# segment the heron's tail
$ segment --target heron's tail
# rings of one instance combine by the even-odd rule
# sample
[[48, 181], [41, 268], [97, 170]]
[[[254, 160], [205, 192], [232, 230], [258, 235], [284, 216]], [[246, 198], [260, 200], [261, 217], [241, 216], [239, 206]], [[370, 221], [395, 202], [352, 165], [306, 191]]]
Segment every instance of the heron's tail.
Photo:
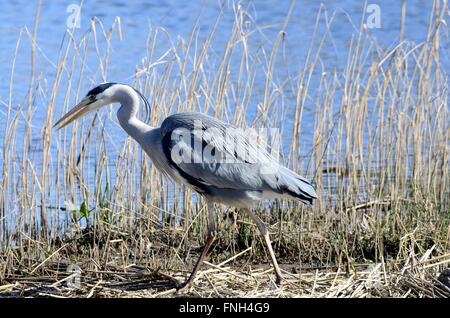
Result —
[[285, 167], [280, 166], [279, 175], [279, 189], [283, 194], [287, 194], [292, 197], [297, 199], [302, 202], [306, 204], [312, 204], [313, 199], [317, 199], [317, 195], [315, 190], [309, 181], [295, 173], [295, 172]]

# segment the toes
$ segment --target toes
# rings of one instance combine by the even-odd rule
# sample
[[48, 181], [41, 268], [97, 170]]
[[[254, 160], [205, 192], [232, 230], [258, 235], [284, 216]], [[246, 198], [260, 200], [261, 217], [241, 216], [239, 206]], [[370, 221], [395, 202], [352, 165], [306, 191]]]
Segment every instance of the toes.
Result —
[[276, 283], [279, 287], [281, 284], [282, 280], [283, 280], [281, 276], [277, 276], [276, 281]]
[[180, 292], [180, 291], [184, 291], [190, 288], [191, 283], [190, 282], [186, 282], [182, 284], [177, 287], [177, 291]]

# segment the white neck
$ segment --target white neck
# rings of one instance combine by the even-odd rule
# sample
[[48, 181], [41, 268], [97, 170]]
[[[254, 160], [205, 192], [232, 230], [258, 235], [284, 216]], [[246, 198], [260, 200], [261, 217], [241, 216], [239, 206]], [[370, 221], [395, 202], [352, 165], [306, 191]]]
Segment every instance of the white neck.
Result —
[[154, 128], [139, 120], [136, 116], [138, 112], [139, 108], [139, 103], [140, 97], [134, 89], [133, 90], [130, 86], [119, 84], [114, 85], [113, 102], [117, 102], [121, 104], [121, 106], [117, 113], [118, 120], [122, 128], [133, 138], [141, 144], [144, 140], [145, 134], [152, 130]]

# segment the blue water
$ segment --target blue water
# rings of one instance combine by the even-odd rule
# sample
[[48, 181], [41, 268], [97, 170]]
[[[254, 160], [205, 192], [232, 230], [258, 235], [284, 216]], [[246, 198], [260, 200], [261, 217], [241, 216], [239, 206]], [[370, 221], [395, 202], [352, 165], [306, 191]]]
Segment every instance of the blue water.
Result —
[[[248, 122], [253, 119], [258, 103], [262, 103], [268, 55], [288, 13], [291, 2], [278, 0], [244, 1], [239, 2], [210, 0], [198, 1], [162, 0], [156, 1], [86, 1], [81, 8], [80, 28], [74, 29], [74, 37], [78, 40], [89, 31], [94, 15], [101, 22], [107, 31], [113, 24], [117, 15], [121, 18], [122, 40], [115, 31], [111, 41], [112, 45], [106, 80], [117, 82], [131, 83], [136, 68], [141, 68], [143, 59], [148, 57], [147, 37], [157, 29], [158, 35], [157, 45], [149, 63], [155, 62], [180, 39], [188, 41], [193, 29], [197, 27], [199, 31], [199, 44], [208, 37], [219, 15], [219, 23], [209, 53], [211, 67], [217, 64], [224, 52], [234, 18], [235, 9], [240, 3], [248, 12], [248, 28], [255, 31], [249, 39], [249, 51], [262, 66], [256, 71], [252, 98], [247, 116]], [[281, 85], [290, 75], [294, 80], [303, 67], [316, 22], [317, 13], [322, 10], [313, 49], [317, 48], [322, 35], [327, 31], [326, 23], [333, 17], [329, 27], [331, 34], [324, 43], [312, 82], [303, 118], [302, 134], [304, 153], [310, 151], [314, 124], [314, 95], [322, 73], [335, 71], [340, 75], [345, 65], [351, 39], [357, 36], [360, 22], [364, 9], [364, 1], [297, 1], [293, 8], [291, 18], [285, 29], [286, 35], [276, 60], [276, 71], [273, 82]], [[26, 34], [34, 29], [36, 3], [32, 1], [19, 0], [15, 1], [2, 1], [0, 13], [0, 141], [4, 141], [4, 125], [9, 103], [13, 116], [21, 103], [26, 103], [30, 73], [30, 40]], [[77, 1], [42, 1], [39, 25], [37, 31], [36, 78], [39, 88], [35, 101], [32, 132], [34, 137], [33, 149], [37, 154], [41, 149], [42, 126], [45, 118], [59, 52], [67, 41], [67, 20], [70, 14], [66, 9]], [[368, 1], [379, 6], [381, 15], [381, 27], [368, 30], [369, 35], [383, 48], [393, 48], [399, 43], [401, 7], [401, 1], [375, 1]], [[404, 40], [418, 43], [424, 42], [433, 1], [407, 0]], [[287, 98], [283, 113], [271, 114], [277, 117], [275, 125], [283, 125], [283, 143], [289, 146], [295, 92], [288, 86], [282, 88]], [[107, 143], [110, 148], [109, 154], [116, 155], [127, 136], [114, 122], [115, 117], [111, 111], [104, 111], [103, 121], [108, 128]], [[95, 84], [103, 81], [98, 68], [98, 58], [91, 42], [89, 47], [88, 60], [81, 89], [82, 96]], [[55, 105], [55, 119], [63, 113], [63, 100], [67, 83], [67, 74], [63, 74]], [[441, 57], [445, 66], [450, 66], [448, 37], [444, 37], [441, 44], [442, 52]], [[9, 101], [10, 77], [16, 45], [22, 31], [13, 77], [12, 98]], [[105, 41], [97, 24], [100, 48], [104, 53]], [[22, 128], [25, 115], [19, 114], [19, 135]], [[164, 68], [158, 66], [155, 70], [162, 72]], [[56, 141], [52, 146], [52, 151], [56, 151]], [[21, 149], [19, 137], [17, 149]], [[3, 156], [0, 146], [0, 161]], [[448, 14], [445, 18], [448, 23]]]
[[[81, 8], [80, 28], [75, 29], [74, 37], [79, 39], [89, 30], [92, 17], [97, 17], [107, 31], [114, 22], [116, 16], [120, 16], [123, 33], [122, 42], [114, 32], [107, 80], [130, 83], [136, 68], [142, 65], [142, 59], [147, 56], [147, 38], [150, 30], [165, 29], [174, 43], [181, 37], [187, 41], [197, 21], [201, 40], [207, 37], [222, 9], [222, 14], [212, 45], [218, 56], [222, 55], [234, 18], [234, 9], [239, 2], [210, 0], [197, 1], [162, 0], [158, 1], [86, 1]], [[276, 67], [278, 73], [276, 80], [279, 84], [287, 74], [296, 75], [303, 67], [309, 42], [314, 30], [316, 16], [320, 8], [327, 12], [320, 18], [317, 39], [326, 31], [325, 14], [329, 19], [335, 15], [330, 26], [331, 35], [321, 51], [320, 62], [325, 71], [342, 69], [345, 65], [350, 40], [357, 35], [357, 31], [364, 8], [364, 1], [346, 1], [299, 1], [295, 3], [290, 21], [286, 28], [283, 55]], [[30, 69], [30, 41], [27, 37], [25, 28], [32, 33], [35, 17], [36, 3], [29, 1], [8, 1], [2, 3], [0, 14], [0, 114], [4, 114], [9, 100], [9, 80], [15, 48], [21, 30], [25, 33], [21, 40], [15, 67], [12, 103], [13, 107], [24, 101], [28, 88]], [[70, 5], [77, 2], [73, 1], [42, 1], [40, 19], [37, 34], [36, 74], [43, 77], [47, 86], [42, 89], [49, 91], [55, 74], [55, 67], [71, 13], [66, 11]], [[250, 37], [250, 51], [256, 54], [263, 49], [269, 53], [277, 34], [281, 29], [290, 5], [290, 1], [261, 0], [240, 2], [249, 11], [249, 29], [257, 25], [264, 28]], [[371, 1], [379, 6], [381, 15], [381, 28], [370, 29], [370, 34], [382, 47], [393, 47], [398, 43], [401, 9], [401, 1]], [[429, 17], [432, 7], [432, 1], [408, 0], [404, 39], [409, 41], [420, 42], [425, 39]], [[102, 81], [97, 69], [85, 70], [89, 81], [84, 81], [82, 91], [86, 91], [94, 84]], [[163, 31], [159, 33], [160, 40], [153, 56], [155, 61], [171, 47], [169, 41], [164, 39]], [[255, 92], [262, 91], [265, 81], [265, 75], [262, 70], [257, 76], [255, 82]], [[98, 59], [92, 51], [90, 65], [98, 65]], [[443, 50], [443, 62], [449, 62], [448, 50]], [[262, 100], [262, 96], [256, 96], [253, 107]], [[105, 43], [99, 35], [100, 46]], [[64, 92], [64, 85], [61, 85], [61, 96]], [[56, 106], [56, 114], [61, 114]], [[318, 76], [322, 69], [318, 68]], [[448, 42], [442, 46], [448, 47]], [[313, 78], [316, 83], [319, 78]], [[33, 121], [38, 125], [40, 121]]]

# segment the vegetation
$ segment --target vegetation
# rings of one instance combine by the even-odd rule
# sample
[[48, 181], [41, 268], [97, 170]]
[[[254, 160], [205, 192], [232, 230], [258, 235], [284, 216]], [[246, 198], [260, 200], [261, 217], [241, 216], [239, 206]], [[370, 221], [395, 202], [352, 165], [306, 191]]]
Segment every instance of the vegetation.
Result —
[[[205, 265], [191, 294], [199, 296], [239, 296], [235, 290], [254, 291], [253, 296], [327, 295], [332, 296], [449, 296], [449, 291], [435, 280], [450, 261], [450, 200], [448, 75], [441, 62], [441, 38], [449, 31], [444, 20], [448, 4], [435, 0], [426, 38], [420, 44], [401, 41], [393, 48], [380, 47], [361, 22], [358, 34], [349, 44], [347, 64], [331, 73], [322, 72], [321, 49], [331, 34], [312, 35], [304, 65], [280, 82], [276, 69], [284, 64], [284, 43], [289, 37], [281, 28], [270, 52], [252, 52], [249, 45], [251, 33], [263, 29], [246, 27], [244, 7], [236, 7], [234, 24], [221, 57], [212, 48], [216, 30], [214, 25], [208, 37], [200, 39], [198, 27], [193, 29], [191, 37], [174, 42], [162, 29], [151, 29], [148, 38], [148, 58], [137, 68], [132, 84], [147, 96], [152, 106], [151, 113], [140, 114], [156, 127], [168, 114], [183, 111], [203, 111], [239, 126], [284, 127], [284, 118], [272, 114], [285, 114], [285, 107], [293, 107], [293, 122], [291, 143], [281, 160], [289, 167], [313, 180], [320, 198], [310, 208], [295, 202], [277, 201], [258, 207], [258, 213], [270, 227], [274, 248], [288, 279], [281, 289], [266, 292], [271, 273], [258, 265], [268, 263], [256, 226], [237, 210], [219, 207], [219, 238], [214, 244], [209, 263], [223, 265]], [[50, 82], [35, 73], [36, 33], [23, 33], [18, 42], [16, 52], [20, 49], [20, 41], [31, 40], [32, 49], [28, 91], [20, 104], [12, 104], [15, 86], [14, 65], [11, 74], [6, 112], [0, 113], [1, 127], [4, 131], [0, 175], [0, 294], [17, 295], [25, 289], [29, 295], [77, 295], [64, 289], [68, 264], [77, 264], [83, 270], [81, 295], [126, 295], [124, 286], [145, 291], [146, 296], [171, 295], [173, 282], [167, 277], [176, 275], [180, 281], [187, 275], [206, 236], [206, 214], [202, 200], [190, 191], [159, 174], [135, 142], [128, 137], [116, 153], [110, 153], [106, 112], [93, 115], [90, 120], [74, 124], [60, 131], [51, 129], [55, 119], [81, 98], [92, 82], [108, 79], [110, 49], [121, 30], [118, 20], [106, 31], [99, 20], [93, 20], [90, 31], [77, 40], [67, 32]], [[87, 55], [93, 50], [98, 54], [98, 64], [93, 74], [87, 75]], [[303, 120], [307, 113], [314, 115], [314, 132], [306, 134]], [[255, 77], [260, 75], [264, 72], [264, 92], [254, 90]], [[154, 58], [154, 50], [158, 45], [171, 46], [159, 60]], [[36, 112], [45, 117], [43, 127], [35, 127]], [[258, 102], [256, 113], [249, 111], [255, 98]], [[319, 11], [316, 22], [318, 28], [325, 12]]]

